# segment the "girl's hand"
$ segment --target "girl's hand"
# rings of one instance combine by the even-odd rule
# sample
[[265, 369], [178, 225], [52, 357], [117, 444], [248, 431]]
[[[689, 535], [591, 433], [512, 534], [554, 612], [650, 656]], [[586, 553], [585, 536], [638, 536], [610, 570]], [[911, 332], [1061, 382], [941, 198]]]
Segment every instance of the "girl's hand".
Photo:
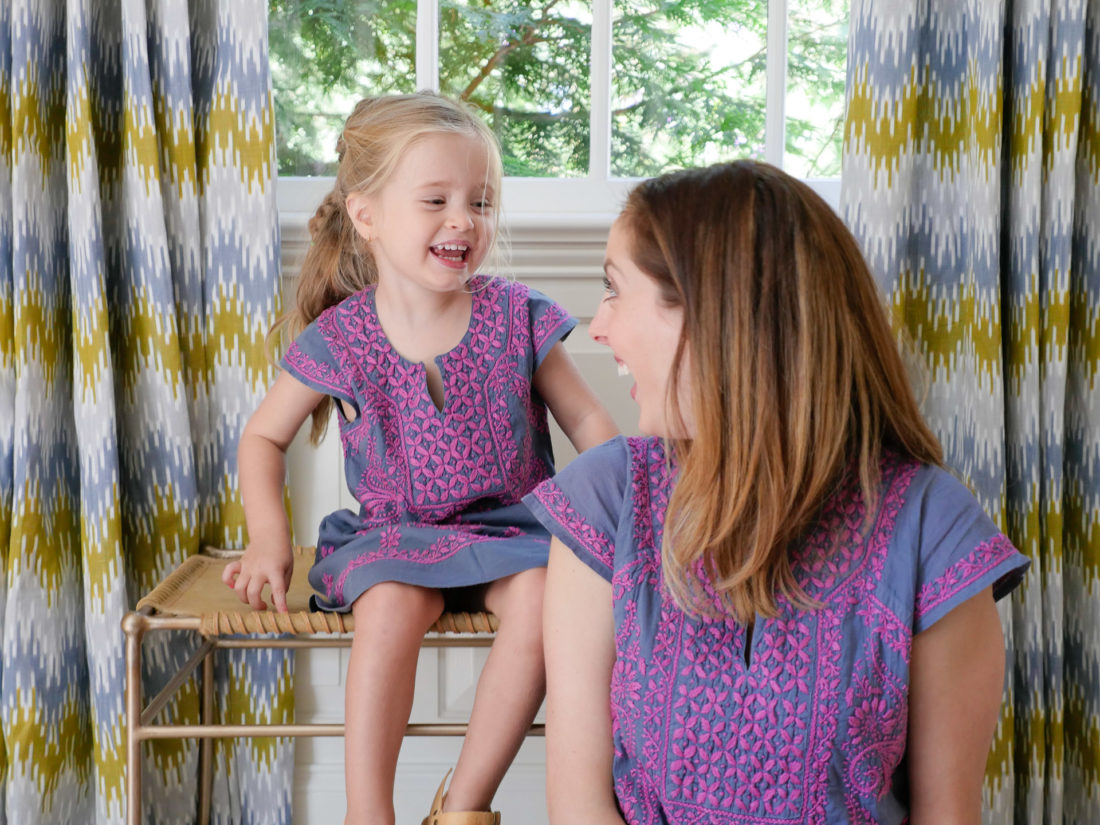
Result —
[[250, 538], [250, 542], [242, 558], [227, 565], [222, 576], [224, 582], [235, 590], [240, 600], [258, 611], [268, 608], [261, 595], [265, 584], [270, 585], [272, 605], [279, 612], [287, 612], [286, 597], [293, 570], [291, 533], [283, 503], [283, 487], [286, 476], [286, 452], [297, 431], [323, 396], [284, 371], [278, 377], [244, 428], [238, 446], [239, 484]]
[[230, 563], [223, 569], [222, 580], [226, 585], [233, 588], [241, 601], [247, 603], [253, 610], [265, 610], [269, 607], [262, 598], [262, 591], [265, 584], [269, 585], [272, 605], [277, 612], [288, 613], [286, 598], [293, 571], [293, 552], [289, 545], [273, 547], [269, 545], [262, 550], [255, 544], [250, 544], [241, 559]]

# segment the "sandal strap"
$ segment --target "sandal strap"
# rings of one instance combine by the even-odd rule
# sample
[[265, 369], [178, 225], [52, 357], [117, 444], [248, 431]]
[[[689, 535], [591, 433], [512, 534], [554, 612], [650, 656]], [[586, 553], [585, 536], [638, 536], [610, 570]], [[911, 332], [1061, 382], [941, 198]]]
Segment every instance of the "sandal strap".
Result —
[[449, 768], [440, 784], [431, 805], [429, 815], [422, 821], [422, 825], [433, 825], [436, 817], [442, 814], [442, 806], [445, 793], [446, 783], [452, 771]]
[[500, 813], [487, 811], [448, 811], [439, 813], [434, 813], [425, 820], [423, 825], [500, 825]]
[[422, 821], [422, 825], [500, 825], [500, 813], [487, 811], [441, 811], [445, 794], [446, 783], [451, 773], [451, 769], [449, 769], [440, 784], [432, 803], [429, 815]]

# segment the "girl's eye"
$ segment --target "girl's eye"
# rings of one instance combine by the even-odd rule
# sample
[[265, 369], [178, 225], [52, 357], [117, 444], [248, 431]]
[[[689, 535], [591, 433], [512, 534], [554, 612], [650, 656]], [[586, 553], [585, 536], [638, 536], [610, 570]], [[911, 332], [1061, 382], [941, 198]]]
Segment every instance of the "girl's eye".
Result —
[[445, 204], [445, 200], [441, 198], [428, 198], [425, 202], [431, 205], [436, 206], [441, 206]]
[[612, 284], [608, 278], [605, 275], [602, 280], [604, 291], [604, 301], [618, 296]]
[[480, 211], [487, 211], [492, 210], [493, 206], [491, 202], [487, 201], [477, 201], [472, 204], [474, 208]]

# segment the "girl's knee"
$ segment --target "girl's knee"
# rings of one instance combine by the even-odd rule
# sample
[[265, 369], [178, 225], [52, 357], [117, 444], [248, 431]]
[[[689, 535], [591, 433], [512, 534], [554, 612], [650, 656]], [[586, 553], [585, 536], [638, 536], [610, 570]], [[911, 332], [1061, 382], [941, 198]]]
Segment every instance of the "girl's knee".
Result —
[[421, 587], [400, 582], [380, 582], [367, 589], [352, 605], [352, 613], [357, 623], [383, 620], [391, 623], [398, 622], [404, 624], [423, 625], [425, 630], [440, 617], [444, 607], [443, 595], [437, 589]]
[[497, 615], [502, 627], [506, 624], [514, 625], [521, 624], [529, 628], [531, 632], [541, 634], [543, 597], [545, 586], [546, 568], [531, 568], [494, 583], [487, 594], [486, 601], [487, 608]]

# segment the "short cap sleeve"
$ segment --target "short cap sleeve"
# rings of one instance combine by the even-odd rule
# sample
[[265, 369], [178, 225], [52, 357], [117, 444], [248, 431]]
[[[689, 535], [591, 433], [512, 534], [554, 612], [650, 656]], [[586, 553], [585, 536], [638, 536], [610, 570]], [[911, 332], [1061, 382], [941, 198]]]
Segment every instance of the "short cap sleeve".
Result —
[[994, 599], [1001, 599], [1020, 583], [1030, 563], [999, 530], [966, 487], [946, 471], [934, 469], [928, 483], [919, 493], [919, 563], [913, 633], [918, 633], [929, 627], [953, 609], [981, 591], [992, 586]]
[[350, 371], [344, 366], [346, 345], [336, 326], [337, 306], [326, 310], [297, 336], [280, 362], [281, 367], [305, 385], [327, 395], [332, 395], [353, 405], [357, 403], [353, 392]]
[[528, 306], [531, 329], [532, 348], [535, 354], [534, 368], [538, 368], [554, 344], [566, 338], [578, 322], [559, 305], [547, 296], [535, 289], [529, 289]]
[[539, 485], [522, 500], [541, 523], [567, 546], [588, 566], [606, 580], [611, 581], [614, 563], [616, 537], [622, 517], [628, 506], [627, 492], [630, 488], [630, 458], [626, 439], [620, 436], [581, 454], [555, 476]]

